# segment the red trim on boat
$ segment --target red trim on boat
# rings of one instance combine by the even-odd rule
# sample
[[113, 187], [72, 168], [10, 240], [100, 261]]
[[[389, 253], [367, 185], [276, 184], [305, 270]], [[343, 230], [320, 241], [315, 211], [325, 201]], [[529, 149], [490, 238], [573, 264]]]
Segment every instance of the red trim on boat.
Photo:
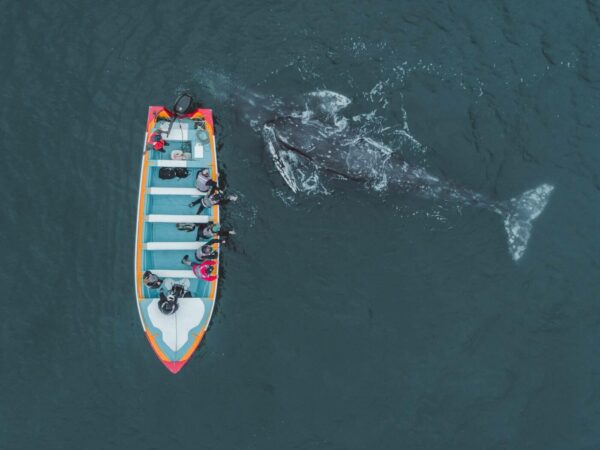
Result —
[[187, 360], [183, 361], [174, 361], [176, 362], [168, 361], [162, 361], [164, 364], [168, 369], [168, 370], [174, 374], [178, 373], [183, 366], [187, 361]]

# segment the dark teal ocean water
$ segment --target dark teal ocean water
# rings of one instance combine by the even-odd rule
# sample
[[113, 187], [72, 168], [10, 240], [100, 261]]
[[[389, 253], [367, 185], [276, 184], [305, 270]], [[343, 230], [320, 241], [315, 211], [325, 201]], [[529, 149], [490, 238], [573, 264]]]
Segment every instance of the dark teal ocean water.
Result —
[[[600, 449], [600, 164], [598, 118], [600, 95], [600, 3], [594, 0], [532, 2], [523, 0], [263, 2], [48, 1], [0, 1], [0, 146], [3, 156], [0, 189], [4, 194], [0, 222], [1, 350], [0, 449]], [[220, 164], [240, 202], [225, 211], [225, 220], [239, 232], [234, 245], [225, 251], [218, 309], [202, 346], [178, 375], [172, 376], [155, 357], [143, 334], [134, 300], [133, 255], [139, 166], [148, 104], [170, 104], [181, 90], [189, 90], [216, 112]], [[370, 123], [370, 136], [410, 160], [470, 188], [503, 200], [546, 182], [555, 188], [545, 212], [536, 220], [525, 256], [515, 263], [508, 252], [502, 221], [489, 212], [338, 181], [326, 191], [292, 195], [276, 172], [240, 92], [283, 101], [314, 90], [331, 90], [352, 100], [345, 116]], [[405, 131], [415, 141], [401, 147], [396, 129]]]

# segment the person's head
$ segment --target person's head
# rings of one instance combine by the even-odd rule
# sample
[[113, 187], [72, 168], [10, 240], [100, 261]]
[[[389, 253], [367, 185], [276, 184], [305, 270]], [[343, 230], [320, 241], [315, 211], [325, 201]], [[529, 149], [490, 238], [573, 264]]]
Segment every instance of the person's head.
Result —
[[203, 176], [208, 177], [210, 175], [209, 170], [208, 168], [203, 168], [199, 170], [201, 171], [200, 172]]
[[151, 284], [158, 282], [158, 277], [155, 275], [150, 271], [145, 271], [143, 275], [143, 280], [144, 284], [148, 285]]
[[214, 224], [214, 222], [210, 228], [213, 233], [218, 233], [221, 229], [221, 225], [219, 224]]
[[211, 255], [215, 253], [216, 252], [211, 245], [204, 245], [201, 247], [201, 251], [203, 255]]
[[170, 293], [170, 294], [167, 295], [167, 300], [170, 302], [174, 302], [175, 300], [175, 295]]

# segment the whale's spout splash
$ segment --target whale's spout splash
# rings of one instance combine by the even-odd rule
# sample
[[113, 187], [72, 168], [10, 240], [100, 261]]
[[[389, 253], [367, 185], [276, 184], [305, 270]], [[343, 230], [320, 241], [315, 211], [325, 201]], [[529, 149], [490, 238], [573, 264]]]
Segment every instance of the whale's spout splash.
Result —
[[548, 184], [542, 184], [536, 188], [525, 192], [519, 196], [512, 199], [506, 202], [506, 211], [503, 215], [504, 219], [504, 224], [508, 237], [508, 244], [510, 253], [515, 261], [519, 260], [523, 255], [530, 237], [532, 228], [532, 223], [542, 212], [546, 206], [554, 187]]

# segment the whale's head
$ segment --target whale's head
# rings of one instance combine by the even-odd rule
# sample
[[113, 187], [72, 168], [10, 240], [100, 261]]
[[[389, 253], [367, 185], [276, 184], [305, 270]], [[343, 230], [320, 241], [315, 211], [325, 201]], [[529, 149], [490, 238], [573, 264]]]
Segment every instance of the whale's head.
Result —
[[263, 125], [262, 133], [266, 149], [270, 155], [276, 168], [286, 183], [295, 194], [299, 189], [299, 182], [295, 174], [295, 170], [298, 164], [301, 160], [306, 159], [303, 146], [303, 134], [307, 136], [307, 133], [303, 133], [301, 123], [290, 117], [284, 117], [271, 120]]
[[346, 124], [334, 123], [303, 116], [284, 116], [269, 121], [264, 124], [262, 131], [266, 149], [272, 158], [276, 167], [289, 187], [295, 192], [300, 191], [298, 179], [315, 170], [326, 172], [338, 178], [364, 182], [370, 179], [378, 179], [382, 168], [390, 155], [382, 151], [380, 144], [370, 139], [365, 138], [346, 127]]

